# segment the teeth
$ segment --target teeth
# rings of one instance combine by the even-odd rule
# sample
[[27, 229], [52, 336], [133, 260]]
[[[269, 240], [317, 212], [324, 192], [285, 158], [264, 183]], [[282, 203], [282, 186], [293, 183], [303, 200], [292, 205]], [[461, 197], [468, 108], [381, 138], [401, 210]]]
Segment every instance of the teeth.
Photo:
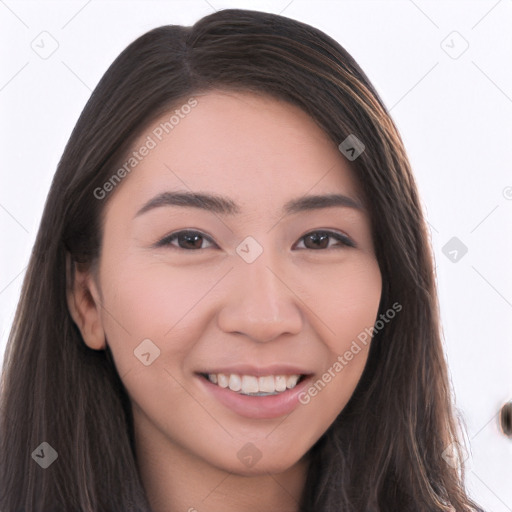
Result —
[[229, 388], [233, 391], [239, 391], [242, 389], [242, 385], [240, 376], [236, 374], [231, 374], [229, 380]]
[[244, 375], [232, 374], [228, 375], [220, 373], [218, 374], [208, 374], [208, 379], [213, 383], [223, 388], [229, 388], [231, 390], [242, 394], [263, 396], [268, 395], [274, 395], [283, 392], [287, 389], [291, 389], [295, 387], [301, 375], [271, 375], [258, 377], [250, 375]]
[[258, 381], [259, 385], [259, 391], [262, 392], [268, 392], [272, 393], [275, 392], [275, 381], [273, 376], [262, 376], [264, 377], [259, 377]]
[[295, 375], [291, 375], [287, 377], [286, 383], [286, 387], [290, 389], [294, 388], [296, 385], [300, 377], [301, 376]]
[[286, 377], [284, 376], [276, 376], [275, 379], [275, 385], [276, 391], [281, 392], [286, 390]]
[[[229, 378], [224, 374], [217, 374], [216, 379], [217, 377], [218, 383], [218, 385], [223, 388], [227, 388], [229, 384]], [[213, 382], [212, 377], [211, 379], [212, 375], [216, 375], [214, 374], [209, 374], [208, 376], [211, 381]]]
[[[258, 393], [259, 391], [258, 381], [257, 377], [253, 376], [244, 375], [242, 378], [241, 383], [241, 389], [242, 393], [246, 394], [251, 393]], [[230, 389], [232, 389], [231, 386]], [[234, 390], [237, 391], [239, 390]]]

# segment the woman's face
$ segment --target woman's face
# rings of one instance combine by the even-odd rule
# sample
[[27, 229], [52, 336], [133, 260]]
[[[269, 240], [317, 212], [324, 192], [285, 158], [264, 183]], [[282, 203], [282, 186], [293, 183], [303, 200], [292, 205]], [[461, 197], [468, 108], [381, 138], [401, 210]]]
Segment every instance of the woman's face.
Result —
[[[324, 433], [349, 400], [365, 367], [369, 346], [354, 341], [375, 323], [381, 292], [381, 276], [372, 245], [370, 219], [361, 202], [357, 182], [339, 150], [303, 111], [286, 103], [247, 93], [209, 92], [165, 115], [140, 136], [132, 149], [136, 152], [121, 183], [105, 199], [103, 242], [98, 273], [92, 292], [98, 307], [95, 327], [83, 337], [90, 348], [101, 349], [105, 337], [132, 403], [137, 441], [163, 453], [183, 453], [221, 469], [240, 474], [260, 474], [290, 469]], [[337, 194], [339, 200], [313, 199]], [[215, 199], [193, 199], [196, 193]]]

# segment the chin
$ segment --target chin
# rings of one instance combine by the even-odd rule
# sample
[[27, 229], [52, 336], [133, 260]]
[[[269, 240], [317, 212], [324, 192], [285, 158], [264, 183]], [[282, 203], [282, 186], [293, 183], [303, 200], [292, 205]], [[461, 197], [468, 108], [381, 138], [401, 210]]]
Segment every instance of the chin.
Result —
[[245, 462], [241, 461], [237, 458], [234, 464], [233, 460], [225, 461], [228, 464], [222, 464], [218, 465], [219, 469], [241, 476], [262, 476], [270, 474], [279, 474], [288, 471], [302, 460], [301, 454], [299, 454], [295, 457], [287, 456], [285, 460], [277, 456], [275, 452], [267, 458], [263, 452], [260, 458], [254, 462], [252, 461]]

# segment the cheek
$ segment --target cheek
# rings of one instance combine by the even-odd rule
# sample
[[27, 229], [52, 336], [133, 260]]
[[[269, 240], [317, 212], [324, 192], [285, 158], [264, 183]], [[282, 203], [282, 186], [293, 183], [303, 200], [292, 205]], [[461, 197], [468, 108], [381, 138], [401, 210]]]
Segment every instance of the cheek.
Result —
[[217, 272], [196, 272], [165, 265], [161, 262], [152, 263], [133, 261], [128, 259], [111, 275], [105, 279], [105, 303], [109, 305], [109, 314], [104, 315], [107, 324], [115, 330], [120, 324], [135, 338], [160, 338], [172, 336], [172, 332], [181, 329], [186, 322], [188, 316], [218, 279]]
[[309, 274], [306, 287], [301, 291], [304, 301], [318, 317], [321, 322], [324, 341], [332, 353], [336, 354], [344, 352], [350, 344], [360, 333], [373, 326], [377, 316], [382, 290], [382, 284], [380, 271], [377, 261], [369, 256], [362, 256], [344, 265], [340, 264], [338, 268], [327, 271], [321, 269]]
[[336, 298], [333, 298], [333, 315], [337, 315], [336, 331], [343, 334], [343, 343], [336, 344], [339, 353], [344, 347], [348, 339], [353, 340], [361, 333], [373, 326], [377, 316], [382, 290], [382, 284], [380, 271], [376, 260], [371, 260], [367, 262], [361, 262], [353, 267], [346, 274], [339, 278], [338, 282]]
[[[345, 406], [351, 397], [363, 372], [367, 360], [371, 338], [371, 329], [376, 321], [382, 288], [381, 274], [376, 260], [371, 258], [361, 259], [346, 267], [343, 272], [333, 272], [329, 274], [329, 282], [318, 276], [316, 289], [311, 288], [310, 299], [317, 309], [325, 326], [324, 342], [328, 352], [322, 372], [303, 393], [301, 401], [309, 415], [318, 419], [318, 429], [313, 435], [312, 440], [328, 425], [332, 423]], [[320, 294], [320, 283], [325, 291]]]
[[184, 271], [157, 263], [140, 262], [135, 259], [125, 258], [122, 263], [111, 273], [104, 272], [103, 285], [104, 305], [102, 319], [108, 343], [111, 349], [120, 375], [124, 375], [131, 371], [137, 372], [146, 367], [140, 359], [141, 354], [151, 353], [144, 359], [154, 361], [149, 368], [156, 364], [179, 370], [185, 357], [192, 347], [205, 319], [194, 314], [196, 308], [218, 279], [217, 273], [201, 273]]
[[[125, 257], [122, 266], [118, 265], [115, 272], [105, 273], [103, 291], [105, 306], [102, 319], [108, 343], [112, 351], [117, 370], [137, 413], [157, 420], [161, 429], [170, 432], [191, 432], [190, 415], [201, 416], [201, 410], [193, 411], [194, 404], [187, 389], [187, 377], [184, 373], [185, 362], [209, 319], [200, 315], [202, 300], [219, 278], [219, 272], [199, 273], [191, 270], [185, 271], [158, 263], [151, 263]], [[200, 420], [192, 430], [201, 426]]]

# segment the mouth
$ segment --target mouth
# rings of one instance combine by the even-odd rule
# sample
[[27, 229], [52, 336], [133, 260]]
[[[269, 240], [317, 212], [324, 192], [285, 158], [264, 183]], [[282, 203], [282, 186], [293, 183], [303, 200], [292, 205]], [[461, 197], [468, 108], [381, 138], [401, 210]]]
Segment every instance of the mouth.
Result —
[[282, 374], [258, 376], [254, 375], [233, 373], [199, 373], [198, 375], [207, 380], [211, 383], [221, 388], [228, 389], [241, 395], [258, 397], [271, 396], [275, 396], [294, 388], [305, 379], [308, 377], [308, 374]]
[[300, 398], [314, 377], [314, 373], [307, 371], [305, 366], [288, 363], [275, 363], [264, 366], [257, 366], [245, 363], [239, 363], [235, 365], [196, 369], [195, 374], [199, 387], [206, 395], [207, 399], [217, 402], [237, 415], [254, 420], [273, 419], [289, 414], [302, 404]]

